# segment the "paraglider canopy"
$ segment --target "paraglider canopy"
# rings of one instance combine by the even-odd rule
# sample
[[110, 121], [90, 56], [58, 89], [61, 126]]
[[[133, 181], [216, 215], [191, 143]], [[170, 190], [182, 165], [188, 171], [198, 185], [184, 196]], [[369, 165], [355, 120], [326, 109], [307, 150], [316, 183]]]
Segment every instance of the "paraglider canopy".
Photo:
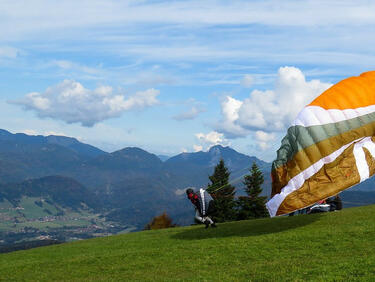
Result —
[[303, 109], [289, 128], [286, 135], [282, 140], [280, 148], [277, 153], [277, 157], [272, 166], [272, 199], [266, 204], [271, 216], [286, 214], [311, 205], [318, 201], [337, 194], [341, 191], [365, 180], [375, 173], [375, 71], [364, 73], [357, 77], [348, 78], [334, 85], [323, 93]]

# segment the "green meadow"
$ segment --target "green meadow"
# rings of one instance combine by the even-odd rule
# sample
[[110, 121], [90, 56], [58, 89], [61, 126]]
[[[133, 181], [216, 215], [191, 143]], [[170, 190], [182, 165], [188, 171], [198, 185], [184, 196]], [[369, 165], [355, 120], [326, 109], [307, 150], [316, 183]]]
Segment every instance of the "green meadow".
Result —
[[218, 228], [204, 229], [202, 225], [141, 232], [98, 238], [10, 253], [0, 255], [0, 280], [7, 281], [144, 281], [272, 281], [375, 281], [375, 206], [366, 206], [324, 214], [306, 215], [261, 219], [219, 224]]

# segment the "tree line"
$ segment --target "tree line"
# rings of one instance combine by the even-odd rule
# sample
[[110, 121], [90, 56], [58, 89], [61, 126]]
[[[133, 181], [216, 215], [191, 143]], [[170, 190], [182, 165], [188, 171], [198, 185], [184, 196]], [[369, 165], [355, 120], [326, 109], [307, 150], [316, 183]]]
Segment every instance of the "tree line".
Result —
[[[220, 222], [242, 220], [259, 218], [264, 217], [268, 217], [269, 215], [265, 205], [266, 203], [267, 197], [261, 195], [264, 178], [262, 173], [254, 161], [249, 171], [249, 173], [243, 177], [243, 183], [245, 187], [246, 196], [235, 197], [235, 187], [229, 183], [230, 173], [222, 158], [214, 169], [213, 174], [209, 178], [210, 182], [207, 186], [207, 190], [214, 200], [210, 207], [210, 215], [215, 222]], [[173, 227], [177, 226], [172, 223], [172, 219], [164, 212], [164, 213], [153, 218], [151, 222], [147, 224], [145, 228], [146, 230]]]
[[246, 196], [235, 197], [235, 188], [229, 181], [230, 173], [222, 158], [215, 168], [213, 174], [209, 178], [211, 183], [207, 185], [207, 190], [214, 199], [213, 208], [211, 212], [211, 216], [215, 222], [219, 222], [241, 220], [265, 217], [269, 216], [266, 206], [267, 197], [261, 195], [264, 178], [262, 173], [254, 161], [249, 171], [249, 173], [243, 177], [243, 183], [245, 187]]

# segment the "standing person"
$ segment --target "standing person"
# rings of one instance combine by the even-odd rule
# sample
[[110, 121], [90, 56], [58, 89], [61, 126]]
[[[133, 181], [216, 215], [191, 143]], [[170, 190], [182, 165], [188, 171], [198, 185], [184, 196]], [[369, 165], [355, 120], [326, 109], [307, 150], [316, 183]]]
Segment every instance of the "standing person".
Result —
[[209, 207], [212, 200], [211, 196], [204, 189], [200, 189], [198, 193], [195, 193], [193, 189], [190, 188], [186, 190], [187, 198], [191, 201], [195, 208], [195, 218], [199, 221], [205, 224], [205, 225], [207, 229], [211, 224], [211, 227], [217, 227], [215, 223], [213, 221], [208, 215]]

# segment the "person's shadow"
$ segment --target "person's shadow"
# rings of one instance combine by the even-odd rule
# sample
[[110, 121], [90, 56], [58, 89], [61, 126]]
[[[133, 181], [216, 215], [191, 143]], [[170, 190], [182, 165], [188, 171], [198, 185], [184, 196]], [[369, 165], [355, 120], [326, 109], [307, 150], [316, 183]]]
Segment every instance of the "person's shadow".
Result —
[[310, 215], [301, 215], [290, 217], [287, 216], [270, 219], [260, 219], [243, 221], [229, 222], [225, 224], [221, 224], [219, 223], [217, 228], [211, 228], [205, 229], [203, 224], [198, 226], [200, 227], [186, 229], [182, 229], [183, 231], [173, 234], [171, 238], [183, 240], [197, 240], [211, 238], [238, 236], [245, 237], [276, 233], [302, 227], [310, 224], [318, 220], [323, 214], [312, 214]]

